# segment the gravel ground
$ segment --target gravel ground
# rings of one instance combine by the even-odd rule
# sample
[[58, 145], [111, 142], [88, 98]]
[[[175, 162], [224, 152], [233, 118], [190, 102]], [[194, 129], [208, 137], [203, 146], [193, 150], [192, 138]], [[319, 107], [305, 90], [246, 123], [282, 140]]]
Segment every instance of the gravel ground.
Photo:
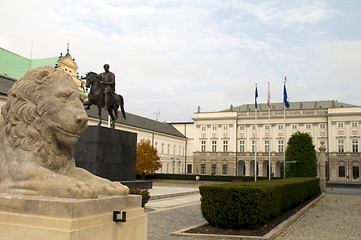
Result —
[[321, 240], [319, 239], [336, 240], [343, 239], [352, 240], [354, 239], [361, 240], [361, 196], [357, 195], [335, 195], [327, 194], [315, 204], [302, 216], [295, 222], [282, 232], [280, 236], [276, 237], [277, 240]]
[[200, 204], [194, 204], [189, 206], [176, 208], [169, 210], [158, 212], [148, 214], [148, 240], [194, 240], [194, 238], [172, 236], [171, 233], [196, 224], [200, 223], [204, 221], [200, 209]]

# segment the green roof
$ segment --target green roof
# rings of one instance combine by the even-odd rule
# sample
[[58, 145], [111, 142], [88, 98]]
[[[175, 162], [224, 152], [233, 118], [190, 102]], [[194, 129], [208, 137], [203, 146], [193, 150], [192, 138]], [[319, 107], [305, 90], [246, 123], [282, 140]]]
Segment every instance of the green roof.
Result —
[[9, 51], [0, 47], [0, 75], [9, 78], [16, 80], [20, 78], [29, 70], [37, 67], [49, 65], [55, 67], [59, 58], [58, 57], [54, 57], [41, 59], [37, 59], [31, 60]]

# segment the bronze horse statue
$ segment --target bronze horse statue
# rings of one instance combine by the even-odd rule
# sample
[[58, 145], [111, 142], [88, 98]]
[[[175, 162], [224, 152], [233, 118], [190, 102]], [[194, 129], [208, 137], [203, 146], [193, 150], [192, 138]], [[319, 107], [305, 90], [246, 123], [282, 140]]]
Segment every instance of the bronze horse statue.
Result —
[[105, 99], [104, 87], [100, 80], [99, 74], [92, 72], [86, 73], [86, 85], [85, 83], [86, 88], [90, 88], [88, 95], [88, 100], [83, 103], [85, 109], [90, 109], [90, 105], [97, 105], [98, 109], [99, 121], [98, 126], [100, 126], [102, 122], [101, 114], [104, 107], [108, 110], [108, 114], [109, 114], [112, 120], [112, 128], [116, 127], [115, 126], [115, 122], [118, 118], [118, 110], [119, 106], [125, 120], [126, 118], [124, 107], [124, 100], [122, 96], [117, 94], [118, 100], [117, 102], [114, 96], [110, 96], [110, 100], [107, 107], [105, 104], [104, 97]]

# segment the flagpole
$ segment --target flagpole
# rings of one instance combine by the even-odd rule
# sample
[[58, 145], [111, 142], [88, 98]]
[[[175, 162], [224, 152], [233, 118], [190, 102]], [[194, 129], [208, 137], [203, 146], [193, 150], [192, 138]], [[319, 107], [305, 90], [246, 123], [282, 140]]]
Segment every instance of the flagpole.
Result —
[[254, 174], [254, 178], [256, 182], [257, 180], [257, 100], [258, 94], [257, 87], [257, 83], [256, 83], [255, 100], [255, 157]]
[[286, 110], [285, 103], [283, 107], [284, 107], [283, 115], [284, 119], [284, 131], [283, 146], [283, 162], [284, 170], [283, 168], [284, 174], [284, 178], [286, 177], [285, 174], [285, 140], [286, 130], [285, 132], [286, 128], [285, 113], [285, 108]]
[[287, 80], [285, 75], [284, 88], [283, 93], [284, 111], [284, 132], [283, 145], [283, 149], [284, 155], [283, 153], [284, 171], [284, 178], [285, 176], [285, 172], [286, 168], [285, 161], [285, 155], [286, 147], [285, 147], [287, 131], [286, 130], [286, 124], [285, 115], [286, 108], [289, 108], [290, 106], [288, 99], [286, 87], [285, 85]]
[[270, 137], [271, 133], [270, 122], [270, 110], [271, 106], [270, 99], [270, 84], [268, 81], [268, 127], [269, 133], [268, 137], [269, 145], [269, 150], [268, 148], [269, 152], [269, 180], [271, 180], [271, 142]]

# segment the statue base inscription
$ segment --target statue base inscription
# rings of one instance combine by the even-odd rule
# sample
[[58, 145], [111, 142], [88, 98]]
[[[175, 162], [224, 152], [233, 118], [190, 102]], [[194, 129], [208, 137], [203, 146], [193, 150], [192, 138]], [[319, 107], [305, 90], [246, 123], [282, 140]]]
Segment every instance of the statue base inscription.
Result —
[[[39, 240], [96, 240], [100, 239], [107, 240], [111, 240], [115, 239], [120, 240], [147, 239], [147, 216], [141, 206], [141, 196], [132, 195], [126, 196], [101, 196], [96, 199], [72, 199], [68, 198], [36, 197], [29, 196], [0, 194], [0, 239], [4, 239], [21, 240], [25, 239], [30, 240], [34, 239]], [[118, 220], [123, 218], [125, 222], [114, 221], [114, 211], [121, 212], [116, 217]], [[126, 212], [125, 219], [122, 213]]]

